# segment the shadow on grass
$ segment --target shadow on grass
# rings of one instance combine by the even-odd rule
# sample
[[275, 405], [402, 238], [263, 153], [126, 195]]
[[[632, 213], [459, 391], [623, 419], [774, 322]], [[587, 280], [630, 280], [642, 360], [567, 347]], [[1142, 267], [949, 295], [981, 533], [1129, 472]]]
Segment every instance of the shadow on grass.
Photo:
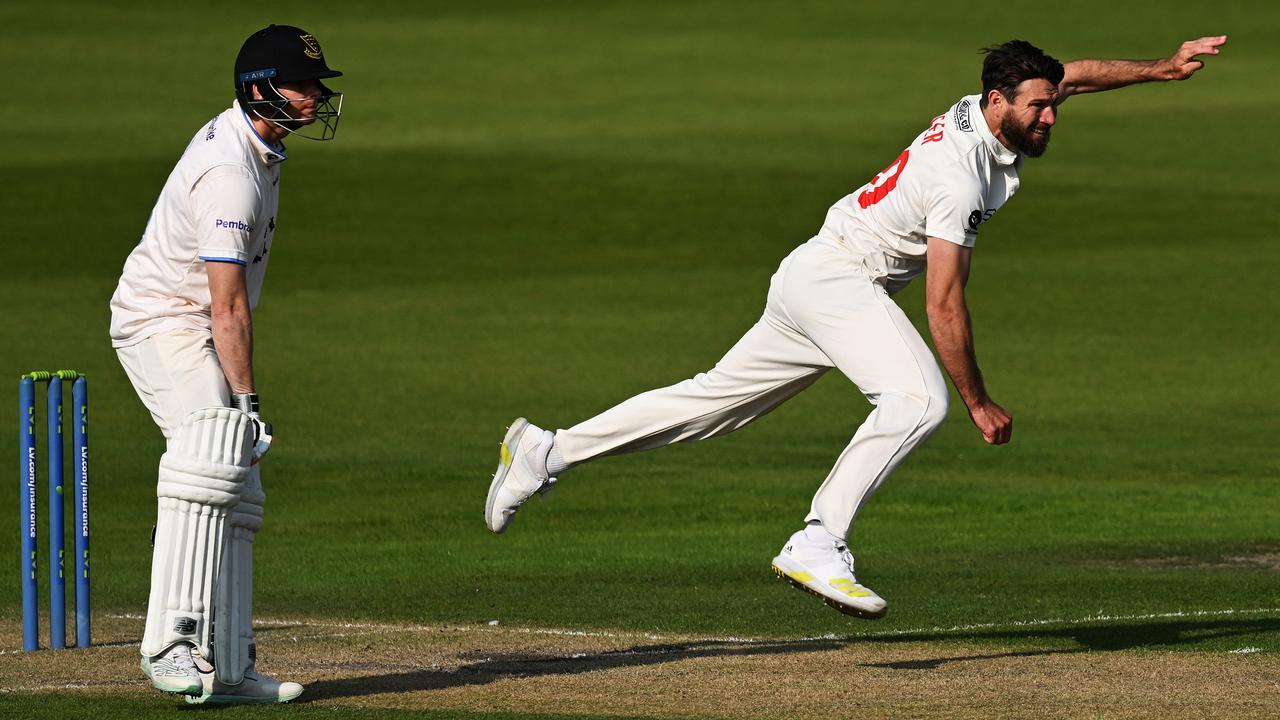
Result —
[[463, 666], [447, 669], [417, 669], [385, 674], [320, 681], [308, 685], [306, 694], [298, 702], [487, 684], [504, 679], [572, 675], [621, 668], [655, 665], [697, 658], [792, 654], [835, 650], [870, 643], [916, 643], [975, 640], [1046, 641], [1052, 647], [978, 655], [952, 656], [869, 664], [863, 667], [914, 670], [931, 670], [953, 662], [1119, 650], [1146, 647], [1171, 647], [1218, 638], [1280, 632], [1280, 618], [1185, 621], [1009, 631], [944, 632], [895, 636], [852, 636], [816, 639], [761, 641], [713, 640], [647, 645], [612, 651], [559, 656], [532, 653], [485, 656]]
[[[1280, 619], [1270, 618], [1248, 619], [1180, 621], [1083, 626], [1050, 629], [983, 631], [952, 633], [914, 634], [876, 639], [881, 642], [893, 643], [956, 640], [998, 640], [1023, 641], [1034, 639], [1059, 642], [1058, 647], [983, 655], [943, 657], [869, 664], [863, 666], [896, 669], [933, 669], [952, 662], [1131, 649], [1136, 648], [1173, 648], [1180, 645], [1239, 636], [1280, 632]], [[1067, 647], [1066, 643], [1074, 643], [1075, 647]]]
[[1087, 651], [1107, 651], [1146, 647], [1172, 647], [1214, 639], [1245, 635], [1280, 632], [1280, 618], [1262, 618], [1240, 619], [1231, 619], [1163, 621], [1159, 622], [1085, 625], [1061, 628], [1045, 628], [1006, 630], [987, 630], [912, 634], [893, 637], [876, 637], [879, 642], [924, 642], [946, 640], [1010, 640], [1041, 639], [1075, 643]]
[[390, 693], [432, 690], [463, 686], [482, 685], [504, 679], [582, 674], [610, 669], [653, 665], [693, 658], [788, 654], [840, 649], [849, 643], [842, 640], [771, 641], [752, 643], [712, 640], [681, 643], [646, 645], [619, 650], [563, 656], [528, 654], [511, 654], [486, 658], [452, 669], [430, 670], [423, 669], [404, 672], [317, 682], [308, 685], [305, 695], [294, 703], [336, 698]]

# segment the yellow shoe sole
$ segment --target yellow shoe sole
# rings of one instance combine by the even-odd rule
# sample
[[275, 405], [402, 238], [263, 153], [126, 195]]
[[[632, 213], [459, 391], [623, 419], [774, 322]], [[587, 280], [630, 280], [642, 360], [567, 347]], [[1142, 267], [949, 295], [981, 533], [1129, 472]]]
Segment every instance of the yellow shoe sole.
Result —
[[773, 572], [780, 578], [788, 582], [793, 586], [822, 600], [825, 604], [841, 613], [849, 616], [872, 620], [883, 618], [888, 612], [888, 607], [877, 613], [868, 612], [839, 602], [828, 597], [807, 586], [802, 582], [792, 577], [776, 565], [771, 565]]

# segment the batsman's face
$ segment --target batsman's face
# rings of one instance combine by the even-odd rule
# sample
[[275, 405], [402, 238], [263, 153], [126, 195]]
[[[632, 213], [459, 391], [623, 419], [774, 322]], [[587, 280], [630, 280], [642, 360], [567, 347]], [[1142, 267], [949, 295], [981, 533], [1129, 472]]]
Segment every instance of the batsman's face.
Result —
[[283, 82], [276, 85], [276, 90], [289, 102], [285, 110], [302, 125], [313, 123], [316, 119], [319, 102], [323, 92], [318, 82], [313, 80], [298, 82]]
[[1056, 110], [1057, 88], [1047, 79], [1024, 80], [1018, 87], [1014, 100], [1005, 102], [1005, 110], [1001, 120], [1001, 133], [1018, 152], [1033, 158], [1043, 155], [1050, 141], [1051, 129], [1056, 122]]

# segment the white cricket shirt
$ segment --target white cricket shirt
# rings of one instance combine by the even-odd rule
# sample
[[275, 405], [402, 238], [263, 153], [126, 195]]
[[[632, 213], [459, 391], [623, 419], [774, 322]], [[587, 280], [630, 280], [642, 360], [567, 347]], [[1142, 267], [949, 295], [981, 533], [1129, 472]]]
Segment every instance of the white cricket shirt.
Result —
[[998, 141], [989, 128], [979, 106], [980, 95], [968, 95], [934, 120], [888, 168], [831, 207], [815, 240], [840, 243], [863, 257], [863, 269], [884, 283], [890, 294], [899, 290], [926, 268], [927, 237], [932, 236], [967, 247], [974, 246], [980, 225], [987, 220], [1018, 190], [1021, 156]]
[[205, 262], [230, 262], [245, 266], [250, 309], [258, 305], [278, 210], [280, 164], [286, 159], [283, 144], [273, 148], [260, 138], [237, 103], [214, 118], [195, 134], [165, 183], [140, 242], [129, 255], [110, 305], [112, 313], [110, 331], [113, 347], [126, 347], [162, 331], [190, 329], [211, 333], [211, 300]]

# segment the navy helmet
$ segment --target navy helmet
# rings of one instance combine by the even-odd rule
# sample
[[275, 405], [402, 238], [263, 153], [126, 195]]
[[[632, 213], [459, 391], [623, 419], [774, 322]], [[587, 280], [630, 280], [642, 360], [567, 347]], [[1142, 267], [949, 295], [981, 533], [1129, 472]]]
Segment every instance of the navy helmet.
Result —
[[[295, 26], [273, 24], [252, 34], [241, 47], [235, 62], [235, 92], [240, 105], [246, 112], [300, 136], [318, 140], [328, 140], [334, 137], [341, 112], [342, 94], [325, 86], [322, 80], [342, 76], [341, 72], [329, 68], [319, 43], [311, 34]], [[305, 82], [315, 80], [321, 91], [315, 121], [301, 120], [289, 111], [290, 101], [279, 92], [277, 84]], [[319, 131], [301, 132], [304, 128], [318, 122]], [[252, 90], [256, 87], [261, 98], [255, 98]]]

